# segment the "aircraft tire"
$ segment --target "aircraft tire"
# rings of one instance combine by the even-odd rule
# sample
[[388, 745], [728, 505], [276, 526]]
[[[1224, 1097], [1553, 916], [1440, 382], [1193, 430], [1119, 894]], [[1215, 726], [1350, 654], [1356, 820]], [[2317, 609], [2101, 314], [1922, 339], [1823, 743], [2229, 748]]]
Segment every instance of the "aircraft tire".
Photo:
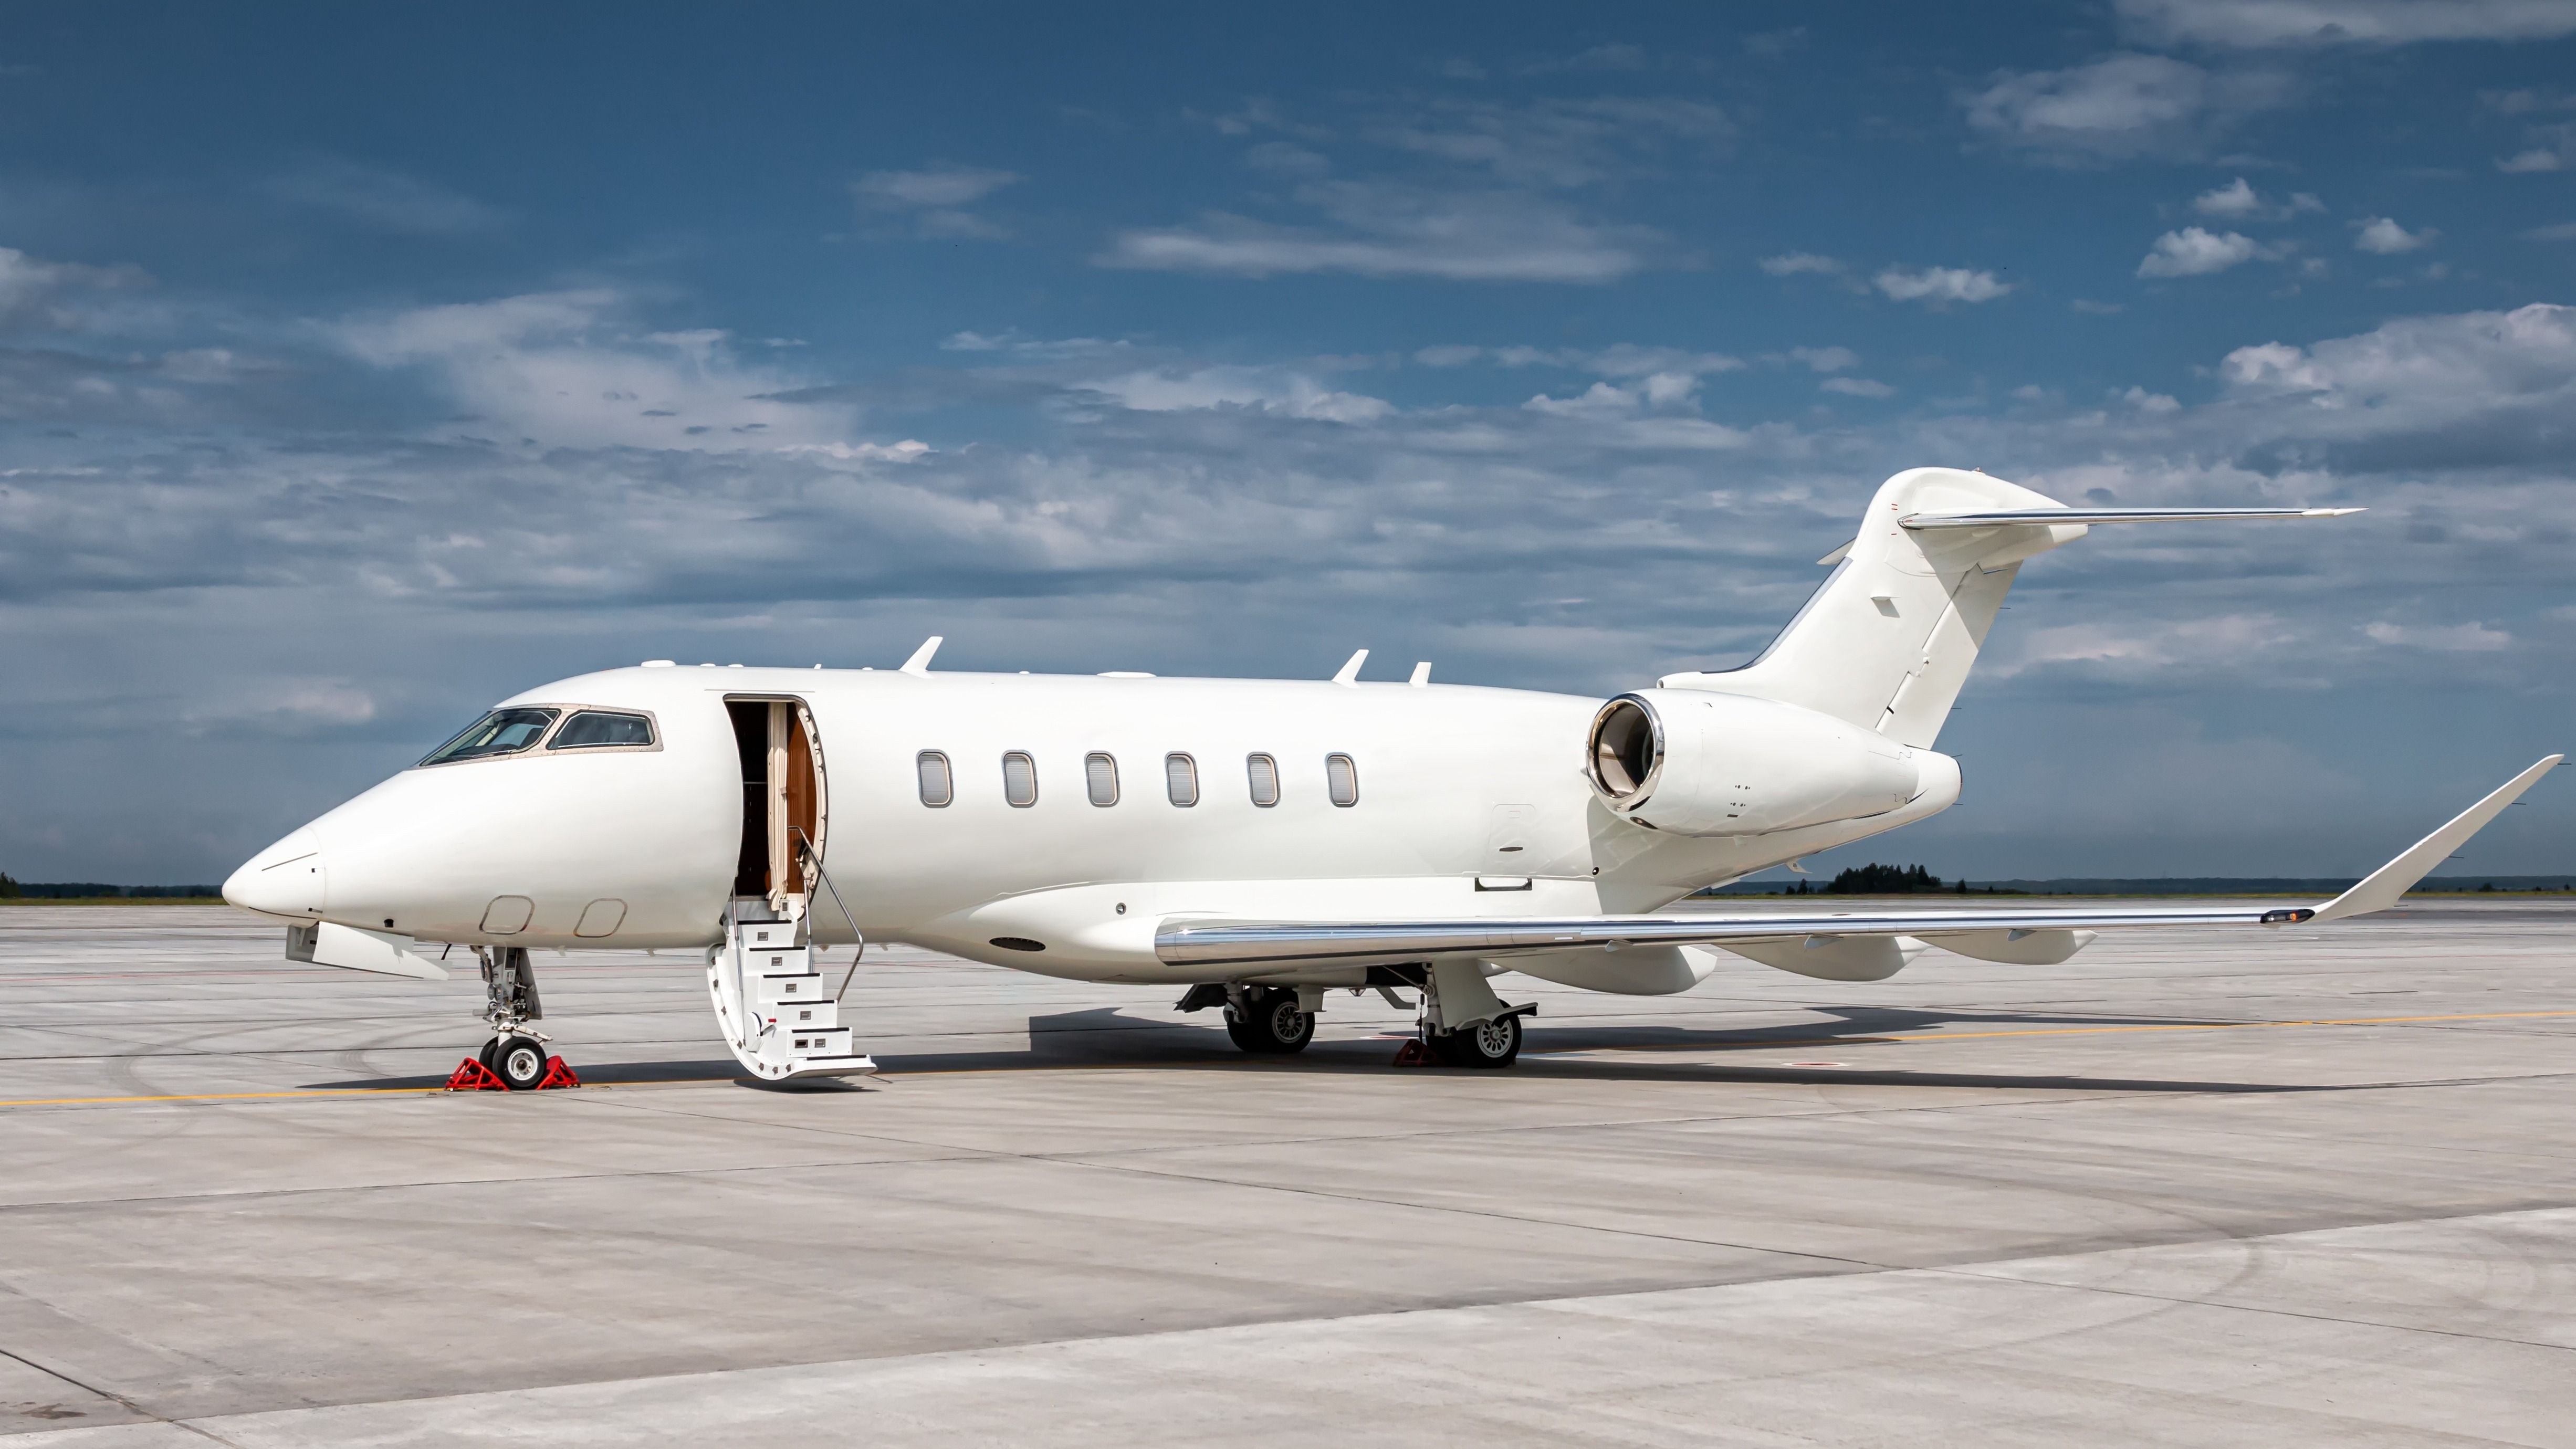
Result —
[[1265, 1049], [1256, 1031], [1229, 1006], [1223, 1013], [1224, 1026], [1230, 1039], [1242, 1050], [1249, 1053], [1259, 1053]]
[[1230, 1006], [1225, 1011], [1228, 1034], [1245, 1051], [1261, 1054], [1289, 1054], [1301, 1051], [1312, 1041], [1316, 1024], [1314, 1015], [1300, 1010], [1296, 993], [1274, 988], [1249, 994], [1243, 1013]]
[[1515, 1062], [1523, 1040], [1521, 1017], [1508, 1015], [1435, 1037], [1432, 1044], [1435, 1053], [1445, 1064], [1461, 1067], [1487, 1069], [1507, 1068]]
[[499, 1040], [492, 1049], [492, 1069], [511, 1090], [533, 1090], [544, 1076], [547, 1064], [547, 1053], [542, 1043], [531, 1037], [516, 1035]]

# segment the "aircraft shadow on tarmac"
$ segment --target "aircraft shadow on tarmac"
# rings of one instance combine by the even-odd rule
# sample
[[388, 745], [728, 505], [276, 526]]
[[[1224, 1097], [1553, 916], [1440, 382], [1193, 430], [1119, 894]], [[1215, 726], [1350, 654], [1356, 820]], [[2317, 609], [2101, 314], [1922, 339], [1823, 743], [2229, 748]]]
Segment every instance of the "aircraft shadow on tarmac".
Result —
[[[1951, 1027], [1990, 1031], [2141, 1027], [2225, 1027], [2206, 1018], [1868, 1007], [1836, 1008], [1802, 1007], [1825, 1018], [1747, 1028], [1697, 1028], [1570, 1021], [1531, 1027], [1520, 1070], [1593, 1080], [1800, 1083], [2188, 1093], [2262, 1093], [2348, 1090], [2345, 1086], [1819, 1066], [1734, 1064], [1699, 1061], [1587, 1060], [1564, 1053], [1688, 1051], [1824, 1051], [1886, 1043]], [[1341, 1073], [1384, 1070], [1397, 1048], [1395, 1034], [1357, 1039], [1322, 1036], [1304, 1054], [1247, 1058], [1228, 1042], [1214, 1020], [1154, 1020], [1126, 1015], [1123, 1008], [1106, 1007], [1028, 1017], [1028, 1047], [1015, 1050], [915, 1053], [892, 1045], [875, 1053], [888, 1075], [1079, 1068], [1190, 1068]], [[762, 1090], [813, 1090], [825, 1083], [770, 1084], [748, 1079], [730, 1059], [584, 1062], [574, 1064], [585, 1084], [606, 1085], [725, 1081]], [[444, 1077], [392, 1077], [310, 1083], [315, 1088], [435, 1088]]]

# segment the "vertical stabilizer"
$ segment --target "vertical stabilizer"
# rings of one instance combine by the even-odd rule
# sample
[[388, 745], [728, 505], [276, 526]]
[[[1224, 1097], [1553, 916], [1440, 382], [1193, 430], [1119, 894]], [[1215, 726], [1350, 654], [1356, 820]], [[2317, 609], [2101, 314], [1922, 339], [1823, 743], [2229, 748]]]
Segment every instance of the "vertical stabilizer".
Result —
[[1662, 687], [1754, 695], [1814, 709], [1913, 747], [1933, 745], [2024, 559], [2084, 536], [2083, 523], [2004, 523], [1992, 527], [1916, 529], [1902, 523], [1918, 515], [2063, 508], [2056, 500], [1980, 472], [1922, 467], [1894, 475], [1880, 488], [1835, 570], [1767, 650], [1751, 663], [1732, 671], [1679, 673], [1659, 681]]

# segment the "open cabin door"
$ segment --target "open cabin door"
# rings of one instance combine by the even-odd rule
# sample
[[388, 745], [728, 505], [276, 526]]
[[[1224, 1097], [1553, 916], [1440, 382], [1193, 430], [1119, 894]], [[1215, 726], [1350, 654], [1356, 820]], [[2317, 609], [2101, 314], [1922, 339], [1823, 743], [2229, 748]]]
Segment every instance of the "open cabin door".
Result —
[[817, 973], [809, 910], [811, 893], [818, 879], [828, 820], [826, 776], [811, 712], [801, 699], [755, 697], [726, 700], [737, 742], [743, 798], [740, 848], [723, 943], [708, 954], [707, 981], [718, 1024], [738, 1062], [762, 1080], [874, 1073], [874, 1061], [853, 1047], [851, 1029], [838, 1022], [839, 1002]]
[[808, 841], [817, 859], [825, 848], [827, 819], [826, 776], [810, 712], [801, 699], [728, 699], [727, 706], [735, 732], [743, 785], [742, 835], [733, 894], [738, 899], [765, 898], [771, 911], [790, 920], [801, 916], [814, 883], [815, 866], [798, 847]]

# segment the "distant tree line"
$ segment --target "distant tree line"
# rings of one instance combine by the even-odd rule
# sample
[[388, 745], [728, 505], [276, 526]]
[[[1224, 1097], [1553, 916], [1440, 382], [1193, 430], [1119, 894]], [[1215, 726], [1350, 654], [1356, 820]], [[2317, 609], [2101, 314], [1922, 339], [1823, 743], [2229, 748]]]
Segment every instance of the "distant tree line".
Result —
[[219, 887], [205, 884], [128, 887], [96, 882], [20, 882], [0, 871], [0, 899], [160, 899], [214, 897], [221, 895]]
[[[1828, 883], [1820, 886], [1804, 880], [1796, 881], [1780, 893], [1791, 895], [1830, 894], [1865, 895], [1888, 895], [1948, 892], [1964, 895], [1972, 890], [1964, 878], [1946, 884], [1921, 865], [1899, 866], [1871, 862], [1865, 865], [1842, 870]], [[2025, 894], [2021, 891], [1988, 887], [1974, 888], [1978, 894]]]

